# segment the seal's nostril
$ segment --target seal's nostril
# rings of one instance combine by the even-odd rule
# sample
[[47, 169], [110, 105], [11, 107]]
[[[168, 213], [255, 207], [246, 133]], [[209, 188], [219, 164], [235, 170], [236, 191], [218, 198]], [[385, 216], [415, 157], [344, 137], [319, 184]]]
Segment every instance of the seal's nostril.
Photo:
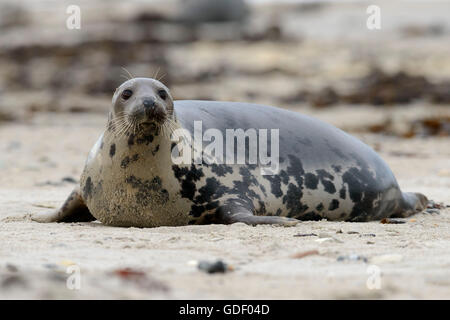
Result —
[[149, 107], [153, 107], [155, 104], [155, 100], [153, 99], [145, 99], [143, 102], [144, 107], [149, 108]]

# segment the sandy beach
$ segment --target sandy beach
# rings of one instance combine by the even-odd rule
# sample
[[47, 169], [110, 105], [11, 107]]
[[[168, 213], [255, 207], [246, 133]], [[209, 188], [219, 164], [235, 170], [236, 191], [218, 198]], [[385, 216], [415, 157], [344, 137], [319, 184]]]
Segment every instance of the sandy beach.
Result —
[[[72, 179], [78, 179], [88, 149], [104, 126], [104, 117], [100, 115], [59, 116], [49, 115], [38, 117], [33, 125], [10, 124], [0, 128], [2, 157], [1, 161], [0, 204], [1, 234], [0, 297], [4, 299], [21, 298], [90, 298], [251, 299], [370, 298], [445, 299], [450, 297], [450, 231], [450, 209], [444, 209], [438, 214], [418, 214], [405, 220], [405, 224], [358, 223], [321, 221], [303, 222], [292, 228], [269, 226], [251, 227], [243, 224], [153, 228], [149, 229], [107, 227], [98, 222], [82, 223], [39, 224], [28, 219], [30, 213], [47, 211], [60, 205], [74, 186]], [[369, 134], [359, 136], [363, 141], [376, 148], [392, 168], [403, 190], [421, 192], [437, 202], [450, 203], [450, 175], [448, 164], [450, 153], [447, 138], [412, 139], [382, 138], [377, 135]], [[224, 274], [207, 274], [197, 269], [193, 261], [213, 261], [222, 260], [235, 269]], [[81, 290], [67, 290], [67, 268], [73, 264], [79, 266], [81, 274]], [[379, 272], [381, 289], [369, 289], [366, 283]], [[129, 277], [119, 273], [128, 268], [137, 274]], [[302, 258], [292, 257], [312, 250], [318, 251]]]

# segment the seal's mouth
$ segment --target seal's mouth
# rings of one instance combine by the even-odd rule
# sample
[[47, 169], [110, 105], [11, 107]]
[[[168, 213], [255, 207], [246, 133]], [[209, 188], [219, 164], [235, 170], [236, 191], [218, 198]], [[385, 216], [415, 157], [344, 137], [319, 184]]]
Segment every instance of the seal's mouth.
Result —
[[150, 108], [145, 108], [143, 112], [143, 116], [141, 122], [141, 124], [146, 124], [144, 125], [155, 123], [161, 125], [163, 124], [166, 119], [166, 113], [163, 107], [157, 104]]
[[155, 130], [162, 125], [162, 123], [158, 123], [154, 121], [146, 121], [142, 122], [138, 125], [139, 129], [146, 130], [144, 131], [151, 130]]

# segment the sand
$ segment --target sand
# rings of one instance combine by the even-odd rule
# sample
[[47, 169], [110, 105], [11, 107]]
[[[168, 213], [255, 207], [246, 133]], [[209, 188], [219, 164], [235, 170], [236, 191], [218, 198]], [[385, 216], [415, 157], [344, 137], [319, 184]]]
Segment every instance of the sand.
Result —
[[[329, 222], [303, 222], [294, 227], [259, 226], [253, 227], [242, 224], [152, 228], [148, 229], [108, 227], [98, 222], [80, 223], [38, 224], [26, 218], [30, 213], [46, 211], [59, 206], [74, 186], [70, 179], [78, 180], [87, 152], [102, 130], [106, 117], [101, 114], [51, 114], [41, 113], [28, 123], [14, 122], [0, 125], [0, 299], [53, 299], [135, 299], [345, 299], [349, 298], [390, 299], [450, 299], [450, 209], [444, 209], [438, 214], [420, 214], [404, 220], [404, 224]], [[403, 190], [421, 192], [437, 202], [450, 203], [449, 138], [441, 137], [404, 139], [370, 134], [357, 134], [359, 138], [378, 150], [393, 170]], [[195, 261], [215, 261], [220, 258], [234, 269], [224, 274], [208, 274], [197, 269]], [[322, 119], [330, 119], [340, 111], [331, 110], [314, 114]], [[81, 286], [78, 291], [71, 285], [75, 274], [80, 274]], [[293, 258], [311, 250], [314, 254]], [[336, 125], [346, 126], [335, 117]], [[313, 115], [312, 110], [302, 110]]]

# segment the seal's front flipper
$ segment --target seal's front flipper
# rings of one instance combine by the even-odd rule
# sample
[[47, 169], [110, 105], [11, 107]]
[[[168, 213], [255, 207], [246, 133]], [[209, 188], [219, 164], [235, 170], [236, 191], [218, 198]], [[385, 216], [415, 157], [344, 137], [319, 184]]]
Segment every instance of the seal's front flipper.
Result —
[[81, 196], [80, 191], [78, 186], [71, 193], [64, 203], [62, 207], [56, 211], [47, 213], [40, 213], [32, 215], [31, 218], [34, 221], [46, 223], [53, 222], [85, 222], [92, 221], [96, 220], [89, 211]]
[[290, 218], [275, 216], [256, 216], [249, 210], [244, 207], [235, 205], [226, 205], [219, 208], [216, 214], [220, 223], [229, 224], [238, 222], [242, 222], [249, 225], [268, 224], [274, 224], [288, 227], [289, 226], [294, 226], [301, 221]]

